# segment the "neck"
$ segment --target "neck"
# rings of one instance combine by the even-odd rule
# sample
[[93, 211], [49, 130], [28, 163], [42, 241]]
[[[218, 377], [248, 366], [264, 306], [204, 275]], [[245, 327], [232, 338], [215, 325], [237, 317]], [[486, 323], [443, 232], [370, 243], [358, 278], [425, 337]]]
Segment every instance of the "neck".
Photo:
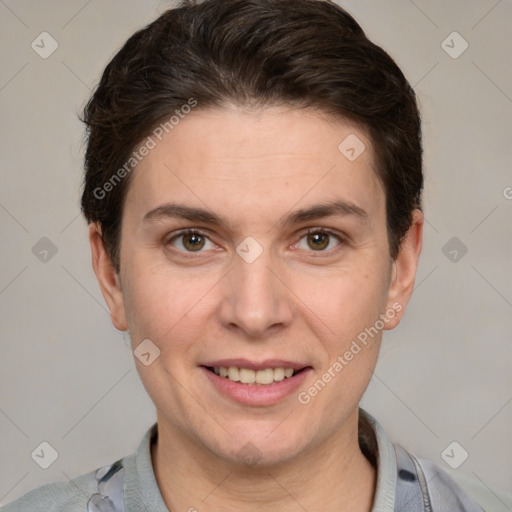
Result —
[[292, 512], [321, 510], [325, 512], [371, 512], [376, 482], [376, 470], [360, 450], [358, 439], [358, 415], [356, 410], [355, 415], [341, 428], [330, 437], [294, 459], [281, 465], [249, 466], [228, 462], [202, 447], [179, 430], [165, 422], [158, 421], [158, 438], [152, 447], [152, 456], [155, 475], [163, 498], [169, 511], [232, 512], [254, 512], [264, 510], [279, 510], [283, 512]]

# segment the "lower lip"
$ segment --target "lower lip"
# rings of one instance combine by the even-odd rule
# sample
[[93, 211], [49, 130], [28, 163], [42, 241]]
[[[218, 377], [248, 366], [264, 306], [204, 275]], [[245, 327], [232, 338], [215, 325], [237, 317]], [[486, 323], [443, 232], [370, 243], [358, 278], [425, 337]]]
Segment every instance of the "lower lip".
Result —
[[232, 381], [225, 377], [221, 377], [204, 367], [199, 367], [217, 390], [222, 394], [235, 401], [246, 405], [257, 406], [262, 406], [274, 404], [296, 392], [308, 375], [312, 368], [307, 368], [292, 377], [267, 385], [245, 384]]

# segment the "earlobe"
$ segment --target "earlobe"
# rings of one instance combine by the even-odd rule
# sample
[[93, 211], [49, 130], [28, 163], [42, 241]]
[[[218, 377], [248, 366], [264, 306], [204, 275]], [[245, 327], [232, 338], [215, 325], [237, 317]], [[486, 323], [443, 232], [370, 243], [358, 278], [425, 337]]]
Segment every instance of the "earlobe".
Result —
[[127, 326], [123, 296], [121, 288], [119, 276], [115, 269], [113, 264], [104, 244], [101, 233], [101, 225], [92, 223], [89, 227], [89, 237], [92, 255], [92, 265], [95, 273], [103, 296], [106, 302], [110, 312], [113, 325], [119, 330], [123, 331], [127, 330]]
[[[424, 219], [422, 212], [419, 210], [414, 210], [412, 223], [404, 239], [401, 244], [397, 257], [394, 261], [391, 273], [391, 280], [388, 295], [388, 308], [394, 308], [398, 314], [385, 325], [387, 330], [392, 329], [398, 325], [404, 313], [413, 291], [419, 259], [422, 247], [422, 242]], [[400, 304], [401, 308], [399, 310], [392, 305]]]

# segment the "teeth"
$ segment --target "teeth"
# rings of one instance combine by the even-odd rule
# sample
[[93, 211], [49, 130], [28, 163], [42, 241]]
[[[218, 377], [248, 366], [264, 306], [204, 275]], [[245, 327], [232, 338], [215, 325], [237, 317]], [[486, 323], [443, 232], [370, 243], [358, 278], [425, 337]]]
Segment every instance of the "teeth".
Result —
[[232, 381], [236, 382], [240, 382], [244, 384], [252, 384], [269, 385], [274, 382], [278, 382], [293, 376], [294, 369], [290, 368], [269, 368], [256, 371], [246, 368], [228, 367], [215, 367], [214, 372], [221, 377], [227, 378]]
[[239, 372], [240, 380], [241, 383], [248, 384], [254, 384], [256, 381], [256, 372], [253, 370], [241, 368]]
[[275, 368], [273, 372], [273, 377], [274, 381], [280, 381], [284, 380], [285, 376], [285, 372], [284, 368]]
[[260, 384], [272, 384], [272, 383], [274, 379], [274, 370], [270, 369], [266, 369], [264, 370], [260, 370], [256, 372], [255, 377], [255, 381]]
[[[230, 367], [227, 371], [227, 377], [231, 380], [235, 382], [241, 381], [240, 380], [240, 373], [238, 368], [234, 367]], [[225, 368], [221, 367], [221, 371], [226, 370]]]

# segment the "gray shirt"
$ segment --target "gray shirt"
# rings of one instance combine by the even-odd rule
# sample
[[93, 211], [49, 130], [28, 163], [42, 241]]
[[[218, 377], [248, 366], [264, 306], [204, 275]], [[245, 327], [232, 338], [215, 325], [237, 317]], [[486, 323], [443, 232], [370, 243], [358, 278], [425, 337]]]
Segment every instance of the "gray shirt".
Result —
[[[98, 489], [96, 476], [100, 470], [96, 470], [67, 482], [45, 485], [34, 490], [2, 508], [2, 512], [33, 512], [37, 511], [54, 512], [87, 512], [87, 504], [92, 495], [98, 493]], [[151, 443], [157, 433], [156, 423], [145, 434], [135, 454], [126, 457], [122, 460], [125, 471], [125, 486], [124, 496], [126, 512], [169, 512], [163, 500], [154, 473], [151, 458]], [[377, 485], [372, 512], [393, 512], [395, 507], [395, 496], [397, 480], [397, 462], [394, 446], [378, 422], [362, 409], [361, 413], [374, 431], [377, 451], [372, 458], [377, 461]], [[483, 484], [460, 473], [450, 475], [485, 512], [512, 512], [512, 494], [489, 489]], [[439, 467], [430, 461], [418, 459], [423, 464], [431, 468]], [[194, 503], [190, 507], [194, 511]]]

